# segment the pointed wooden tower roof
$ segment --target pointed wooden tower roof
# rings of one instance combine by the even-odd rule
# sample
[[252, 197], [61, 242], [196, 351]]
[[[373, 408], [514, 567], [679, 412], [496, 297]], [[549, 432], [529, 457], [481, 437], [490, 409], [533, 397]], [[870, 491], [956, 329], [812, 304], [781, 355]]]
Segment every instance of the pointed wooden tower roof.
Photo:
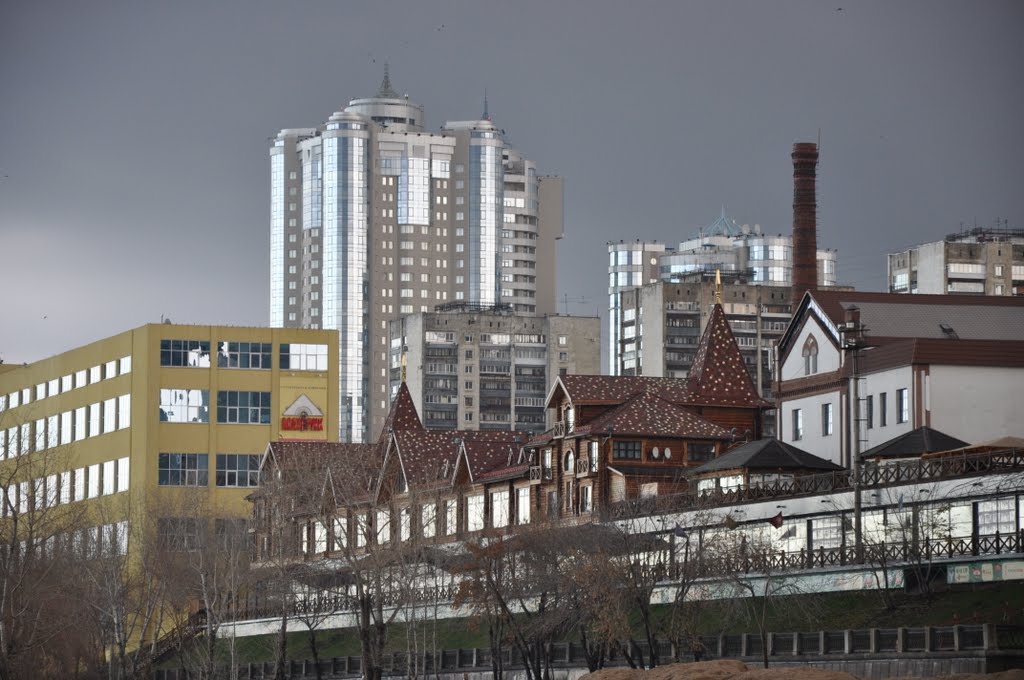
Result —
[[721, 304], [716, 302], [706, 329], [702, 337], [689, 373], [690, 403], [702, 405], [731, 406], [750, 408], [766, 408], [772, 405], [760, 397], [747, 370]]
[[421, 431], [425, 430], [414, 404], [406, 383], [402, 381], [386, 420], [382, 431], [385, 435], [393, 431]]

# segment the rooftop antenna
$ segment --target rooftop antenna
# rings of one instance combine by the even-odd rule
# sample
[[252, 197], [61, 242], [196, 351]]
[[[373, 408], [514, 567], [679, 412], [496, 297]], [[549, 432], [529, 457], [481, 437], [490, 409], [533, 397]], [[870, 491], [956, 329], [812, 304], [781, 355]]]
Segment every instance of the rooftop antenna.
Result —
[[490, 121], [491, 119], [489, 112], [488, 99], [487, 90], [485, 87], [484, 94], [484, 102], [483, 115], [482, 119]]

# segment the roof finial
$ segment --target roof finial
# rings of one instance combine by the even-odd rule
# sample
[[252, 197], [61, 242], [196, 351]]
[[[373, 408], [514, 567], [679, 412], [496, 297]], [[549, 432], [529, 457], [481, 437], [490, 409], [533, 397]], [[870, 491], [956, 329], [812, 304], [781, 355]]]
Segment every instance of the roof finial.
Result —
[[716, 268], [715, 273], [715, 304], [720, 305], [722, 301], [721, 294], [722, 291], [721, 286], [721, 282], [720, 269]]
[[489, 112], [487, 91], [485, 87], [484, 94], [484, 104], [482, 120], [486, 120], [490, 121], [491, 119]]
[[393, 88], [390, 81], [389, 72], [389, 63], [385, 61], [384, 68], [384, 76], [380, 87], [377, 94], [377, 97], [384, 98], [397, 98], [400, 96]]
[[406, 383], [407, 369], [406, 350], [404, 346], [401, 355], [401, 382]]

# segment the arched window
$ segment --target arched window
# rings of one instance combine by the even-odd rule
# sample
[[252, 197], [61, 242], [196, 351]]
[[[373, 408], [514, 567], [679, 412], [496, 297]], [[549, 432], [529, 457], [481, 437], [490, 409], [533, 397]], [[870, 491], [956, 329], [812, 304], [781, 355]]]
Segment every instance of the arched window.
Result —
[[565, 472], [570, 473], [575, 473], [575, 454], [571, 449], [565, 456], [564, 468]]
[[811, 375], [817, 373], [818, 347], [814, 336], [809, 336], [803, 346], [802, 354], [804, 361], [804, 375]]

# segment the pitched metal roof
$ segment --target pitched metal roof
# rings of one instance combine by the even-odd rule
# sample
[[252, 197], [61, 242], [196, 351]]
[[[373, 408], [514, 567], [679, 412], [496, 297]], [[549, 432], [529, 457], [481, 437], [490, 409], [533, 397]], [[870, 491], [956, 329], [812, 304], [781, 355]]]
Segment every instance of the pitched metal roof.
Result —
[[844, 469], [839, 465], [774, 438], [766, 438], [745, 443], [710, 461], [690, 471], [693, 476], [726, 470], [744, 469], [751, 470], [805, 470], [809, 472], [836, 471]]
[[1024, 296], [994, 296], [905, 294], [820, 289], [806, 294], [793, 320], [805, 311], [811, 300], [834, 325], [845, 323], [845, 310], [854, 304], [860, 309], [861, 321], [867, 329], [868, 338], [892, 337], [909, 338], [949, 338], [950, 334], [942, 329], [943, 324], [952, 329], [960, 339], [1020, 340], [1020, 328], [1024, 326]]
[[919, 456], [925, 453], [968, 447], [969, 443], [926, 426], [922, 426], [865, 451], [860, 456], [865, 459], [878, 459], [909, 458]]

